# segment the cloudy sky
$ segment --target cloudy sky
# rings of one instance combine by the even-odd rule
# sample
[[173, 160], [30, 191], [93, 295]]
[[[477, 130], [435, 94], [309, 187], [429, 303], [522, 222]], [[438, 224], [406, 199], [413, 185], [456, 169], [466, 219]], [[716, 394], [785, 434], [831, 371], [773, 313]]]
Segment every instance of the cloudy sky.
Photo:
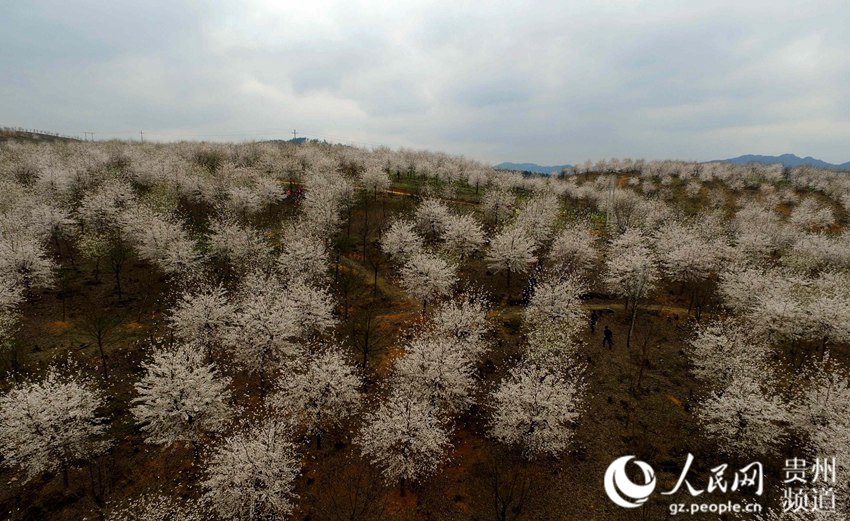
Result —
[[143, 2], [60, 0], [4, 3], [0, 21], [0, 124], [135, 139], [142, 128], [148, 138], [239, 140], [284, 137], [295, 127], [301, 134], [366, 145], [382, 144], [448, 151], [488, 161], [530, 161], [548, 164], [614, 157], [713, 159], [748, 153], [812, 155], [831, 162], [850, 161], [850, 3], [846, 0], [666, 0], [572, 0], [540, 2], [327, 1], [321, 0], [216, 2], [147, 0]]

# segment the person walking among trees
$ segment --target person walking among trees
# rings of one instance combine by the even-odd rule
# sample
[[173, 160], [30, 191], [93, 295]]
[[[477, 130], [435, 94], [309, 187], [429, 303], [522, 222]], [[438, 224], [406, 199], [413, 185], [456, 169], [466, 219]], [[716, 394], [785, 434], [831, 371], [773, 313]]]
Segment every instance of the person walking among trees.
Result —
[[603, 336], [604, 334], [602, 346], [611, 349], [613, 348], [613, 333], [607, 325], [604, 327]]
[[593, 310], [590, 317], [590, 329], [592, 334], [595, 334], [597, 323], [598, 323], [599, 315], [596, 310]]

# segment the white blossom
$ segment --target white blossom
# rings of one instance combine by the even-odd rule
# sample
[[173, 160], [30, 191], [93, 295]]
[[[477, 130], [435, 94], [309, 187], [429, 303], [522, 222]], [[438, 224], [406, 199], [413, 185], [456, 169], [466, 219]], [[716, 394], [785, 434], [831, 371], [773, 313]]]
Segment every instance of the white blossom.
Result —
[[568, 270], [572, 272], [581, 274], [590, 268], [599, 256], [593, 245], [593, 238], [588, 227], [580, 224], [574, 224], [568, 226], [557, 235], [551, 247], [548, 259], [552, 263], [554, 271]]
[[300, 351], [295, 342], [302, 332], [298, 311], [291, 299], [287, 298], [286, 286], [274, 277], [252, 272], [245, 277], [236, 302], [236, 310], [233, 316], [233, 322], [227, 330], [225, 337], [225, 345], [233, 350], [234, 360], [250, 372], [259, 374], [262, 392], [268, 367], [284, 357], [293, 357]]
[[487, 315], [488, 311], [487, 303], [482, 296], [476, 293], [462, 295], [457, 299], [448, 301], [438, 306], [430, 317], [429, 334], [438, 337], [447, 338], [457, 342], [473, 361], [480, 357], [487, 348], [486, 335], [491, 331], [492, 327]]
[[300, 335], [313, 336], [322, 334], [337, 324], [337, 320], [334, 316], [334, 309], [335, 303], [333, 297], [326, 288], [310, 285], [298, 279], [290, 282], [286, 289], [285, 300], [289, 302], [288, 306], [294, 313], [296, 322], [300, 330]]
[[493, 415], [491, 429], [492, 436], [503, 443], [520, 446], [527, 457], [532, 458], [546, 454], [555, 455], [565, 450], [573, 439], [576, 422], [583, 409], [582, 393], [584, 385], [579, 372], [575, 371], [565, 378], [552, 370], [538, 364], [524, 364], [512, 370], [509, 376], [492, 395]]
[[839, 343], [845, 343], [850, 342], [850, 277], [847, 273], [823, 272], [818, 275], [801, 295], [802, 305], [808, 324], [801, 327], [801, 336], [824, 344], [828, 341]]
[[103, 452], [109, 445], [102, 438], [105, 432], [104, 418], [98, 416], [98, 411], [104, 407], [105, 400], [93, 383], [80, 375], [67, 375], [52, 367], [41, 381], [26, 381], [15, 386], [0, 398], [0, 452], [8, 466], [23, 468], [26, 482], [42, 473], [63, 469], [67, 478], [67, 468], [79, 460], [84, 460]]
[[414, 482], [435, 472], [438, 468], [449, 446], [448, 434], [442, 425], [435, 411], [428, 403], [413, 397], [407, 393], [392, 394], [376, 411], [368, 415], [358, 438], [362, 454], [381, 470], [383, 476], [389, 484], [395, 481]]
[[202, 501], [195, 499], [187, 499], [159, 494], [149, 494], [131, 498], [116, 504], [109, 504], [107, 510], [106, 521], [203, 521], [209, 518]]
[[612, 241], [606, 266], [605, 282], [609, 289], [616, 294], [634, 301], [645, 297], [654, 289], [658, 276], [656, 256], [649, 247], [649, 240], [637, 229], [630, 229]]
[[497, 272], [505, 271], [509, 273], [524, 273], [538, 260], [534, 253], [535, 244], [532, 238], [528, 236], [523, 228], [516, 226], [507, 226], [491, 240], [490, 247], [487, 253], [487, 260], [490, 268]]
[[14, 280], [16, 284], [28, 289], [45, 288], [51, 287], [54, 283], [56, 266], [55, 262], [49, 258], [43, 246], [34, 237], [19, 237], [15, 238], [0, 238], [0, 275]]
[[450, 218], [450, 211], [443, 203], [436, 199], [426, 199], [416, 208], [414, 220], [417, 228], [426, 238], [434, 240], [442, 240]]
[[534, 240], [536, 247], [540, 247], [551, 239], [560, 210], [560, 204], [558, 198], [554, 194], [544, 193], [525, 200], [520, 210], [514, 225], [525, 230], [526, 234]]
[[391, 184], [390, 180], [386, 172], [376, 165], [369, 165], [361, 175], [361, 183], [365, 189], [376, 194], [381, 191], [387, 190]]
[[177, 338], [184, 342], [191, 342], [204, 347], [209, 351], [220, 344], [233, 318], [234, 306], [230, 301], [225, 289], [221, 285], [210, 287], [203, 287], [196, 290], [184, 292], [171, 312], [169, 322]]
[[456, 281], [455, 267], [436, 255], [428, 253], [420, 253], [412, 256], [400, 270], [401, 284], [405, 291], [422, 303], [424, 309], [427, 303], [439, 298], [449, 296]]
[[232, 266], [241, 273], [253, 267], [264, 265], [271, 252], [271, 247], [264, 239], [257, 229], [240, 225], [237, 221], [230, 219], [218, 219], [210, 222], [209, 234], [207, 238], [210, 255], [214, 258], [220, 259]]
[[[840, 460], [850, 456], [850, 418], [847, 413], [847, 405], [850, 398], [850, 374], [843, 368], [833, 363], [828, 355], [821, 363], [816, 364], [809, 383], [793, 410], [792, 418], [796, 427], [805, 436], [807, 452], [816, 457], [827, 455], [834, 455]], [[846, 468], [847, 460], [841, 463]]]
[[223, 444], [212, 452], [206, 471], [206, 477], [202, 484], [207, 491], [205, 496], [214, 509], [222, 518], [249, 521], [261, 519], [282, 519], [293, 511], [296, 497], [293, 491], [294, 482], [300, 472], [301, 462], [293, 444], [289, 442], [286, 427], [274, 422], [264, 424], [233, 435], [224, 440]]
[[806, 197], [794, 208], [788, 220], [793, 224], [805, 230], [815, 230], [827, 228], [833, 225], [835, 221], [834, 215], [831, 208], [818, 204], [813, 197]]
[[121, 226], [127, 239], [136, 249], [140, 257], [154, 264], [163, 272], [170, 275], [184, 275], [197, 266], [199, 258], [195, 243], [189, 236], [182, 224], [172, 219], [160, 216], [152, 209], [142, 206], [138, 206], [130, 210], [124, 212], [121, 217]]
[[305, 233], [295, 224], [285, 228], [281, 241], [282, 250], [277, 259], [277, 267], [287, 279], [303, 279], [309, 282], [322, 282], [327, 278], [329, 255], [324, 242], [319, 238]]
[[763, 373], [766, 368], [766, 359], [769, 353], [768, 347], [760, 336], [738, 320], [727, 317], [722, 317], [698, 327], [696, 334], [689, 342], [689, 353], [693, 366], [692, 370], [697, 378], [716, 387], [723, 387], [736, 377], [741, 375]]
[[731, 255], [730, 249], [722, 242], [718, 240], [708, 240], [700, 234], [698, 230], [677, 222], [670, 222], [659, 229], [655, 235], [655, 248], [662, 271], [671, 281], [693, 282], [705, 280], [715, 273], [719, 272]]
[[708, 438], [716, 442], [719, 451], [729, 455], [753, 457], [769, 454], [779, 449], [787, 436], [787, 425], [790, 419], [787, 406], [777, 397], [767, 393], [753, 375], [740, 375], [732, 379], [726, 388], [713, 392], [697, 406], [696, 414], [702, 429]]
[[362, 383], [354, 367], [349, 363], [338, 349], [320, 349], [305, 360], [300, 359], [284, 366], [283, 370], [273, 402], [278, 411], [282, 414], [284, 421], [303, 433], [316, 436], [319, 441], [320, 436], [329, 429], [341, 426], [342, 422], [357, 412], [361, 397], [359, 390]]
[[13, 274], [5, 273], [0, 273], [0, 312], [8, 312], [15, 309], [24, 299], [23, 290]]
[[394, 386], [404, 388], [406, 392], [420, 397], [436, 409], [450, 415], [463, 411], [471, 404], [471, 393], [474, 387], [473, 366], [469, 355], [458, 342], [453, 339], [425, 335], [415, 338], [408, 343], [403, 356], [395, 360], [393, 368]]
[[167, 446], [179, 441], [191, 442], [196, 449], [201, 433], [221, 431], [232, 413], [227, 402], [230, 396], [226, 380], [220, 377], [214, 366], [205, 362], [203, 353], [199, 346], [190, 343], [171, 348], [156, 348], [149, 361], [142, 365], [146, 375], [134, 386], [139, 396], [133, 399], [132, 414], [146, 434], [145, 442]]
[[443, 233], [444, 243], [444, 248], [448, 251], [457, 255], [462, 258], [472, 254], [481, 249], [485, 241], [485, 236], [481, 225], [472, 215], [466, 214], [457, 216], [451, 215], [446, 221]]
[[515, 210], [515, 197], [510, 191], [502, 188], [491, 188], [485, 192], [481, 200], [481, 204], [486, 214], [490, 216], [498, 223], [503, 221]]
[[413, 223], [402, 219], [398, 219], [385, 231], [381, 243], [382, 251], [397, 261], [404, 262], [413, 256], [423, 251], [424, 239], [415, 232]]
[[585, 325], [585, 313], [581, 307], [581, 297], [587, 290], [587, 285], [581, 278], [574, 276], [563, 276], [550, 278], [539, 282], [533, 287], [533, 293], [525, 310], [524, 315], [527, 325], [532, 329], [550, 325], [563, 331], [569, 336], [575, 336]]

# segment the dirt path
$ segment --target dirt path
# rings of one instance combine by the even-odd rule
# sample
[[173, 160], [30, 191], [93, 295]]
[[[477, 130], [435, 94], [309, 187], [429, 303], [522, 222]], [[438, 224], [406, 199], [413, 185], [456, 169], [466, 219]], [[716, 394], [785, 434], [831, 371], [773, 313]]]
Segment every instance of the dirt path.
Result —
[[[406, 301], [415, 306], [420, 305], [398, 286], [379, 273], [377, 279], [378, 289], [385, 295], [395, 301]], [[373, 272], [355, 260], [348, 257], [343, 256], [340, 261], [347, 269], [361, 277], [363, 281], [369, 285], [373, 284]], [[649, 311], [663, 313], [675, 314], [685, 317], [689, 316], [688, 309], [680, 306], [659, 304], [641, 304], [638, 311]], [[581, 308], [588, 310], [603, 310], [624, 311], [625, 307], [622, 302], [610, 301], [612, 302], [604, 302], [582, 303]], [[516, 306], [503, 308], [501, 315], [505, 318], [513, 318], [522, 312], [524, 308]]]
[[[377, 286], [379, 291], [394, 301], [405, 301], [417, 305], [419, 304], [400, 288], [388, 280], [379, 272], [377, 279]], [[367, 285], [372, 286], [374, 279], [374, 275], [371, 269], [348, 257], [342, 256], [341, 261], [342, 265], [353, 273], [357, 274]]]
[[[464, 205], [475, 206], [479, 205], [479, 201], [474, 201], [459, 199], [451, 198], [439, 197], [440, 200], [446, 202]], [[393, 189], [383, 190], [383, 193], [402, 196], [407, 197], [413, 197], [417, 195], [410, 192], [399, 190]]]

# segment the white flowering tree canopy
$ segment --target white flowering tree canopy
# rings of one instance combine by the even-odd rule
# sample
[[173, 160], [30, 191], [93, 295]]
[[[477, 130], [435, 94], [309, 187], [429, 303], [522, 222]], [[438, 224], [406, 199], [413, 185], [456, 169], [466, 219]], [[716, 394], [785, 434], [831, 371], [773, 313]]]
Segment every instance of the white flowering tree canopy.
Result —
[[361, 175], [360, 180], [364, 188], [365, 189], [376, 194], [389, 188], [391, 184], [391, 182], [385, 170], [378, 165], [370, 164], [367, 167]]
[[268, 365], [283, 357], [293, 357], [301, 351], [295, 341], [302, 333], [298, 310], [291, 299], [287, 297], [286, 285], [276, 277], [254, 272], [246, 276], [235, 300], [235, 310], [232, 324], [227, 328], [224, 345], [233, 350], [233, 360], [252, 373], [264, 373]]
[[763, 338], [739, 320], [729, 317], [721, 317], [697, 327], [694, 337], [690, 340], [688, 352], [693, 365], [692, 370], [697, 378], [714, 386], [725, 387], [736, 377], [747, 374], [760, 374], [767, 370], [770, 351]]
[[297, 223], [285, 227], [281, 239], [282, 250], [277, 259], [277, 266], [283, 276], [290, 280], [300, 279], [308, 282], [317, 283], [324, 282], [327, 277], [330, 257], [324, 242], [321, 238], [307, 233], [299, 229]]
[[398, 219], [392, 223], [390, 227], [386, 230], [381, 241], [381, 245], [382, 251], [398, 262], [405, 262], [414, 255], [422, 252], [424, 245], [424, 239], [415, 231], [413, 223], [402, 219]]
[[645, 297], [655, 288], [658, 278], [657, 258], [650, 246], [650, 241], [639, 229], [630, 228], [611, 242], [609, 249], [609, 253], [606, 267], [605, 282], [609, 289], [616, 294], [634, 301]]
[[707, 238], [702, 235], [696, 225], [689, 226], [673, 221], [661, 227], [655, 234], [655, 249], [657, 253], [661, 270], [670, 280], [677, 281], [691, 282], [704, 280], [719, 272], [732, 256], [732, 251], [722, 238], [718, 237]]
[[12, 388], [0, 398], [0, 452], [3, 456], [5, 465], [22, 468], [28, 481], [44, 472], [51, 472], [66, 468], [79, 460], [88, 459], [106, 450], [109, 445], [103, 438], [106, 429], [105, 420], [97, 412], [105, 406], [105, 400], [92, 381], [80, 374], [66, 374], [52, 367], [41, 380], [24, 382]]
[[434, 336], [449, 339], [459, 344], [461, 349], [465, 351], [472, 360], [476, 360], [481, 357], [488, 348], [487, 335], [492, 329], [492, 325], [488, 317], [488, 303], [480, 293], [473, 292], [464, 294], [455, 299], [444, 302], [434, 309], [430, 318], [428, 333]]
[[226, 438], [210, 455], [202, 485], [206, 490], [205, 497], [220, 517], [227, 519], [282, 519], [292, 512], [296, 497], [293, 491], [294, 481], [300, 473], [301, 461], [295, 447], [289, 440], [287, 427], [271, 421], [250, 428]]
[[372, 413], [367, 415], [364, 426], [359, 435], [358, 440], [363, 456], [377, 466], [388, 483], [400, 480], [414, 482], [435, 472], [439, 467], [449, 446], [449, 437], [435, 410], [430, 404], [407, 393], [399, 392], [393, 394]]
[[540, 364], [522, 364], [511, 371], [510, 376], [502, 382], [492, 396], [492, 406], [491, 435], [500, 442], [520, 447], [526, 457], [530, 458], [561, 453], [568, 447], [574, 436], [577, 421], [583, 409], [582, 395], [584, 384], [579, 371], [575, 370], [566, 377]]
[[168, 319], [177, 339], [202, 346], [209, 350], [221, 343], [228, 328], [232, 321], [235, 308], [222, 285], [207, 287], [201, 287], [183, 292], [176, 304], [172, 309]]
[[178, 441], [184, 441], [197, 444], [201, 434], [207, 432], [219, 432], [224, 428], [232, 413], [229, 401], [228, 381], [220, 375], [213, 365], [206, 362], [202, 348], [192, 343], [185, 343], [172, 348], [164, 347], [155, 348], [150, 360], [143, 365], [146, 374], [135, 385], [138, 396], [133, 399], [131, 411], [146, 436], [146, 442], [153, 444], [170, 445]]
[[271, 247], [262, 236], [258, 230], [241, 224], [233, 218], [214, 219], [210, 224], [207, 240], [207, 246], [210, 257], [214, 259], [218, 259], [240, 270], [246, 270], [246, 268], [264, 266], [271, 254]]
[[449, 209], [439, 199], [425, 199], [416, 209], [414, 219], [417, 230], [430, 240], [442, 240], [451, 216]]
[[520, 209], [515, 225], [524, 229], [527, 235], [532, 238], [537, 248], [541, 247], [551, 239], [560, 211], [560, 202], [556, 195], [551, 193], [542, 193], [524, 201]]
[[273, 402], [283, 421], [298, 432], [319, 436], [324, 432], [332, 428], [340, 427], [345, 420], [358, 412], [361, 401], [360, 389], [362, 385], [361, 379], [353, 365], [346, 359], [339, 348], [323, 346], [312, 349], [312, 354], [289, 363], [283, 367], [281, 376], [278, 380], [278, 386]]
[[850, 457], [850, 417], [847, 413], [847, 405], [850, 398], [850, 373], [842, 366], [835, 363], [828, 354], [824, 360], [815, 365], [801, 391], [799, 399], [791, 414], [795, 427], [804, 437], [808, 453], [816, 458], [825, 455], [835, 455], [842, 468], [846, 468], [847, 462], [844, 458]]
[[435, 254], [425, 253], [420, 253], [412, 256], [400, 270], [402, 288], [409, 294], [424, 304], [440, 298], [450, 296], [457, 279], [455, 266]]
[[18, 283], [13, 275], [7, 274], [0, 274], [0, 312], [7, 312], [15, 309], [24, 299], [23, 289]]
[[36, 238], [29, 236], [15, 237], [0, 238], [0, 275], [27, 289], [46, 288], [53, 286], [55, 277], [56, 264], [48, 255], [44, 247]]
[[403, 356], [395, 360], [393, 368], [394, 386], [403, 387], [405, 391], [419, 397], [437, 410], [450, 415], [464, 411], [472, 403], [472, 392], [475, 384], [472, 360], [462, 344], [451, 338], [424, 335], [413, 339], [407, 345]]
[[497, 272], [506, 271], [510, 273], [525, 273], [537, 260], [535, 253], [536, 246], [532, 237], [528, 235], [525, 229], [519, 226], [508, 226], [492, 238], [486, 256], [490, 268]]
[[460, 215], [450, 215], [445, 224], [443, 234], [445, 250], [462, 258], [473, 254], [481, 249], [486, 241], [485, 233], [480, 223], [471, 214], [464, 214]]
[[106, 521], [205, 521], [209, 515], [205, 510], [204, 501], [196, 499], [187, 499], [155, 493], [130, 498], [117, 503], [107, 505]]
[[594, 247], [594, 241], [589, 229], [586, 225], [574, 223], [566, 226], [555, 238], [548, 255], [548, 260], [556, 270], [568, 270], [574, 273], [582, 274], [590, 268], [597, 259], [598, 254]]
[[588, 288], [584, 280], [576, 276], [558, 276], [548, 278], [537, 283], [533, 289], [533, 293], [525, 310], [525, 321], [530, 328], [546, 327], [551, 325], [563, 330], [570, 336], [576, 335], [585, 324], [585, 313], [581, 306], [581, 298]]
[[766, 455], [777, 450], [788, 436], [788, 426], [790, 419], [788, 407], [779, 397], [766, 392], [762, 383], [757, 380], [755, 375], [744, 375], [733, 378], [726, 388], [711, 392], [697, 407], [696, 414], [703, 431], [707, 437], [716, 443], [719, 450], [727, 454], [741, 456]]

